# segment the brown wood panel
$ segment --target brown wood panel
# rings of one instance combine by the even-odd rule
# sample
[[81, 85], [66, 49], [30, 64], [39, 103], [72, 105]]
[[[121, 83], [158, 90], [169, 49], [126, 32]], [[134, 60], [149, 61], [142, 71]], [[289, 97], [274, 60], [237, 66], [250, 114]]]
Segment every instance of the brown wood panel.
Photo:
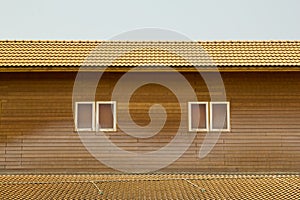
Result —
[[[299, 172], [300, 156], [300, 72], [284, 72], [276, 73], [266, 72], [256, 73], [237, 72], [233, 73], [222, 73], [227, 99], [230, 103], [231, 121], [231, 131], [222, 133], [216, 145], [206, 158], [198, 159], [199, 150], [205, 137], [210, 132], [199, 132], [191, 146], [178, 160], [161, 171], [168, 172], [173, 171], [190, 172], [272, 172], [276, 171], [285, 172]], [[16, 171], [21, 172], [110, 172], [115, 171], [97, 161], [85, 148], [74, 130], [72, 107], [72, 91], [76, 73], [0, 73], [0, 172]], [[130, 106], [131, 116], [138, 125], [147, 125], [150, 121], [148, 110], [155, 102], [163, 105], [168, 114], [166, 123], [161, 132], [155, 136], [145, 139], [138, 139], [127, 135], [120, 131], [106, 133], [110, 140], [120, 147], [129, 151], [145, 153], [159, 149], [169, 143], [176, 134], [181, 114], [176, 96], [168, 89], [158, 85], [148, 84], [136, 90], [131, 99]], [[106, 73], [100, 83], [102, 87], [97, 89], [96, 101], [109, 101], [115, 84], [123, 73]], [[199, 101], [210, 101], [209, 94], [204, 82], [197, 73], [183, 73], [196, 92]], [[117, 103], [117, 113], [125, 112], [126, 107], [123, 103]], [[96, 146], [101, 144], [93, 142], [94, 136], [90, 136], [90, 146]], [[187, 115], [187, 104], [181, 102], [181, 106], [185, 107], [183, 115]], [[160, 120], [161, 112], [156, 112], [155, 117]], [[186, 92], [182, 91], [180, 95], [187, 96]], [[171, 156], [178, 152], [169, 152]], [[142, 167], [148, 167], [138, 163]]]

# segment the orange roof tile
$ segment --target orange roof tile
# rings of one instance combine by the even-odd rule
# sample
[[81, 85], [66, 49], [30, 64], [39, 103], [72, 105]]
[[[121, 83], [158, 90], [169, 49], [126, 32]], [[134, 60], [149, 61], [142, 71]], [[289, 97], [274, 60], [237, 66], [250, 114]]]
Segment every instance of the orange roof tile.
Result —
[[178, 41], [2, 41], [0, 43], [0, 68], [15, 67], [70, 67], [91, 66], [111, 66], [115, 67], [138, 66], [156, 67], [171, 66], [175, 67], [208, 66], [212, 65], [220, 67], [259, 67], [272, 66], [281, 67], [285, 66], [294, 67], [300, 67], [300, 41], [202, 41], [198, 42]]
[[194, 174], [190, 173], [180, 174], [159, 174], [61, 174], [50, 174], [46, 175], [38, 174], [23, 174], [25, 175], [12, 174], [0, 175], [1, 186], [0, 189], [0, 195], [6, 199], [37, 199], [280, 199], [299, 200], [300, 190], [299, 192], [300, 182], [299, 174]]

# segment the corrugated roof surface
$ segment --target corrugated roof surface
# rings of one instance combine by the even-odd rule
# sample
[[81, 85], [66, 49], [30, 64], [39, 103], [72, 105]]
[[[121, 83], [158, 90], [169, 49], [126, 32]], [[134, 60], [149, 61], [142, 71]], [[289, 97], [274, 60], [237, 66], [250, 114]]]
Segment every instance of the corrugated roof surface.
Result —
[[209, 65], [226, 66], [300, 66], [300, 41], [213, 41], [197, 42], [153, 41], [139, 41], [135, 42], [131, 41], [0, 41], [0, 67], [7, 67], [12, 66], [16, 67], [21, 66], [28, 67], [39, 66], [60, 67], [58, 66], [72, 67], [85, 65], [92, 66], [105, 66], [107, 65], [120, 67], [125, 66], [176, 66], [180, 67], [189, 66], [205, 66]]

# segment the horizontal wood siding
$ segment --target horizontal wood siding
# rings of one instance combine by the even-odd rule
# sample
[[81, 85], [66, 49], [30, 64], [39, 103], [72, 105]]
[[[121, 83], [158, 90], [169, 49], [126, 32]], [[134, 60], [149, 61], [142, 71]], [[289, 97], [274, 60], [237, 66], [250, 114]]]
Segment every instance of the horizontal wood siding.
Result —
[[[231, 121], [231, 131], [222, 133], [216, 145], [206, 158], [198, 158], [199, 150], [207, 133], [199, 132], [188, 150], [177, 161], [160, 171], [169, 172], [179, 171], [184, 172], [299, 172], [300, 160], [300, 72], [273, 72], [250, 73], [237, 72], [233, 73], [221, 73], [226, 90], [227, 99], [230, 103]], [[72, 91], [76, 73], [31, 73], [0, 73], [0, 172], [111, 172], [115, 171], [96, 160], [85, 148], [74, 129], [72, 109]], [[109, 137], [115, 144], [128, 151], [143, 152], [154, 151], [168, 144], [176, 134], [180, 121], [180, 112], [179, 103], [175, 95], [165, 87], [153, 84], [148, 84], [137, 89], [131, 98], [130, 105], [131, 117], [139, 126], [147, 125], [150, 121], [148, 110], [153, 103], [159, 103], [165, 107], [168, 117], [164, 128], [156, 135], [147, 139], [134, 138], [120, 131], [107, 133]], [[115, 84], [124, 73], [106, 73], [100, 83], [102, 88], [97, 90], [96, 101], [109, 101]], [[197, 94], [199, 101], [210, 101], [209, 91], [198, 73], [183, 73], [194, 89]], [[117, 113], [124, 112], [125, 106], [119, 103]], [[187, 103], [181, 102], [187, 109]], [[158, 112], [155, 117], [161, 117]], [[148, 75], [155, 76], [155, 72]], [[181, 95], [186, 95], [184, 90]]]

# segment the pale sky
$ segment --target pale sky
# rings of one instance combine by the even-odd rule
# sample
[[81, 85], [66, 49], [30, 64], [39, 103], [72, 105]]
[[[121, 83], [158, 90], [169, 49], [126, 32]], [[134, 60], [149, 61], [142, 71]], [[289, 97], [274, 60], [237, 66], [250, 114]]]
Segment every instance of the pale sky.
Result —
[[168, 29], [182, 33], [193, 40], [296, 40], [300, 39], [300, 26], [299, 22], [300, 16], [300, 0], [146, 0], [46, 0], [0, 0], [0, 39], [26, 39], [59, 40], [63, 39], [72, 40], [106, 40], [120, 33], [135, 29], [151, 27], [155, 28]]

